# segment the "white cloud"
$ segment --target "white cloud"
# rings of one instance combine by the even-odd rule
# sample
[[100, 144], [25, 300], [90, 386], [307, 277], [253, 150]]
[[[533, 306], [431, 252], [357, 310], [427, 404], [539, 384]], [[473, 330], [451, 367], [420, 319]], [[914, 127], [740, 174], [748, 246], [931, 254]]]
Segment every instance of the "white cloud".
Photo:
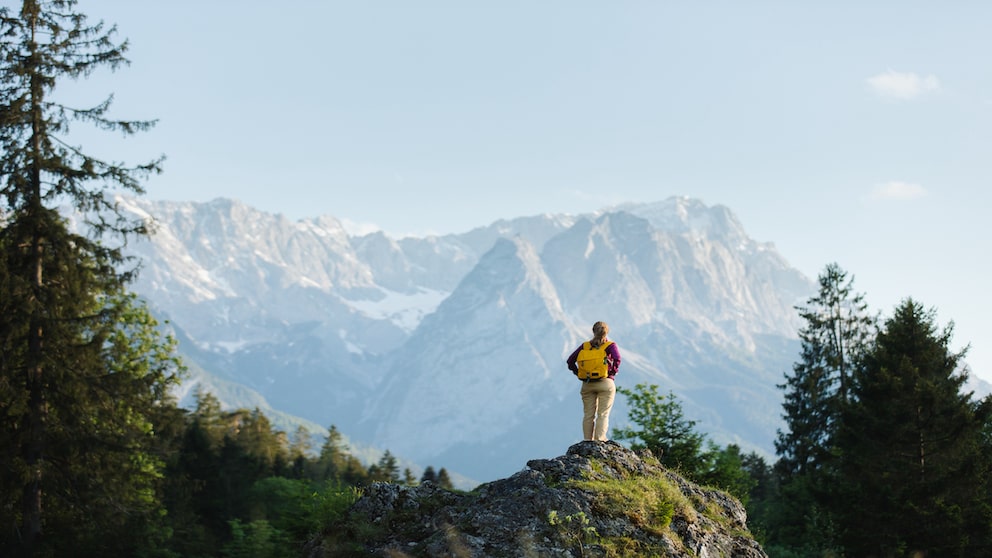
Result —
[[924, 77], [914, 73], [903, 73], [890, 70], [868, 78], [867, 82], [870, 88], [879, 96], [905, 100], [913, 99], [930, 92], [938, 91], [941, 87], [938, 78], [931, 74]]
[[921, 185], [897, 181], [890, 181], [886, 183], [877, 185], [873, 189], [871, 195], [871, 199], [880, 200], [909, 200], [921, 198], [926, 195], [926, 191]]

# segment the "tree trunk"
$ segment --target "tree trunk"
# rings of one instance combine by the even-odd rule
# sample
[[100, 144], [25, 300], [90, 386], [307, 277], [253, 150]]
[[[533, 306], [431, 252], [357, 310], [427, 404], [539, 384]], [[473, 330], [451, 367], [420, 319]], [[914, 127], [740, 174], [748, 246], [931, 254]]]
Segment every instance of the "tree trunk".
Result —
[[44, 474], [44, 450], [45, 446], [47, 405], [44, 390], [44, 369], [42, 359], [44, 329], [39, 315], [41, 306], [38, 297], [42, 287], [43, 255], [44, 248], [40, 232], [36, 231], [30, 248], [35, 272], [34, 283], [35, 291], [30, 328], [28, 336], [27, 386], [29, 394], [29, 407], [27, 415], [27, 423], [28, 441], [24, 448], [24, 459], [30, 475], [30, 481], [24, 486], [23, 509], [23, 527], [22, 534], [25, 546], [29, 554], [36, 544], [42, 533], [42, 490]]
[[[43, 360], [44, 338], [43, 310], [44, 270], [44, 245], [46, 233], [42, 197], [42, 175], [41, 171], [42, 151], [41, 141], [43, 116], [42, 112], [43, 88], [36, 71], [31, 78], [32, 129], [30, 167], [30, 189], [32, 197], [28, 201], [28, 209], [33, 215], [34, 232], [31, 236], [30, 257], [33, 274], [33, 293], [31, 303], [27, 363], [27, 386], [29, 394], [28, 425], [28, 440], [24, 450], [24, 459], [31, 478], [24, 488], [23, 511], [23, 533], [25, 549], [31, 554], [42, 536], [43, 490], [47, 408], [44, 385], [45, 381]], [[33, 16], [30, 23], [32, 34], [30, 58], [33, 64], [37, 56], [33, 34], [36, 29], [37, 20]]]

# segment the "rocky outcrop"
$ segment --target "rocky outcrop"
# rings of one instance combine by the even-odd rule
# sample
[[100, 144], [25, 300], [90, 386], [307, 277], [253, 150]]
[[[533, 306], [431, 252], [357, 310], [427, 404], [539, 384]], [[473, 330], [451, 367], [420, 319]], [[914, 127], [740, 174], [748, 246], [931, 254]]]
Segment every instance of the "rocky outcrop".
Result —
[[380, 483], [369, 486], [344, 518], [307, 546], [311, 558], [349, 556], [486, 558], [490, 557], [614, 557], [649, 556], [712, 558], [721, 557], [766, 558], [766, 554], [748, 532], [744, 507], [735, 498], [721, 491], [699, 487], [660, 465], [650, 452], [636, 453], [613, 442], [582, 442], [571, 446], [563, 457], [528, 461], [526, 468], [508, 478], [487, 483], [468, 493], [446, 491], [429, 482], [416, 487]]

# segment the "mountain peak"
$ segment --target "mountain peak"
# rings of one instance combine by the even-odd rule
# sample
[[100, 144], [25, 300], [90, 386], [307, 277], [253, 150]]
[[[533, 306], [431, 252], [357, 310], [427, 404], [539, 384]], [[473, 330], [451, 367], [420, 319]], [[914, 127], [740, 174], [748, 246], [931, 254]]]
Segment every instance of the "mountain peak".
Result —
[[726, 238], [747, 239], [747, 235], [742, 225], [730, 209], [722, 205], [708, 206], [699, 199], [682, 196], [674, 196], [663, 201], [651, 203], [627, 203], [612, 207], [608, 211], [624, 211], [645, 219], [655, 228], [659, 230], [678, 233], [691, 233], [696, 236], [715, 235]]

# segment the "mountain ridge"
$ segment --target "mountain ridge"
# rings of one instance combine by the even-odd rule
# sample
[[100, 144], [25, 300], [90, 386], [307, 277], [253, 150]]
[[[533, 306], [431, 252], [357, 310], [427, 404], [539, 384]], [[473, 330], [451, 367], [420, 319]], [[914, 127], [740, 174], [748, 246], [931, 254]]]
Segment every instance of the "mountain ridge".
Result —
[[[577, 383], [564, 367], [564, 357], [586, 336], [593, 321], [607, 320], [624, 355], [619, 385], [650, 381], [678, 394], [688, 414], [721, 443], [731, 441], [768, 454], [779, 420], [777, 387], [798, 349], [795, 306], [814, 292], [812, 283], [786, 263], [770, 245], [752, 241], [729, 209], [682, 197], [653, 204], [628, 204], [585, 215], [543, 215], [504, 220], [460, 234], [394, 239], [380, 232], [351, 237], [331, 215], [293, 221], [227, 199], [203, 203], [121, 199], [122, 207], [134, 215], [155, 216], [158, 233], [126, 249], [144, 262], [134, 289], [187, 335], [205, 371], [256, 390], [274, 407], [319, 424], [334, 425], [354, 438], [424, 464], [440, 464], [480, 480], [506, 475], [520, 458], [554, 454], [580, 436]], [[624, 402], [618, 397], [615, 425], [625, 418]], [[528, 447], [528, 456], [506, 453], [521, 445]]]

